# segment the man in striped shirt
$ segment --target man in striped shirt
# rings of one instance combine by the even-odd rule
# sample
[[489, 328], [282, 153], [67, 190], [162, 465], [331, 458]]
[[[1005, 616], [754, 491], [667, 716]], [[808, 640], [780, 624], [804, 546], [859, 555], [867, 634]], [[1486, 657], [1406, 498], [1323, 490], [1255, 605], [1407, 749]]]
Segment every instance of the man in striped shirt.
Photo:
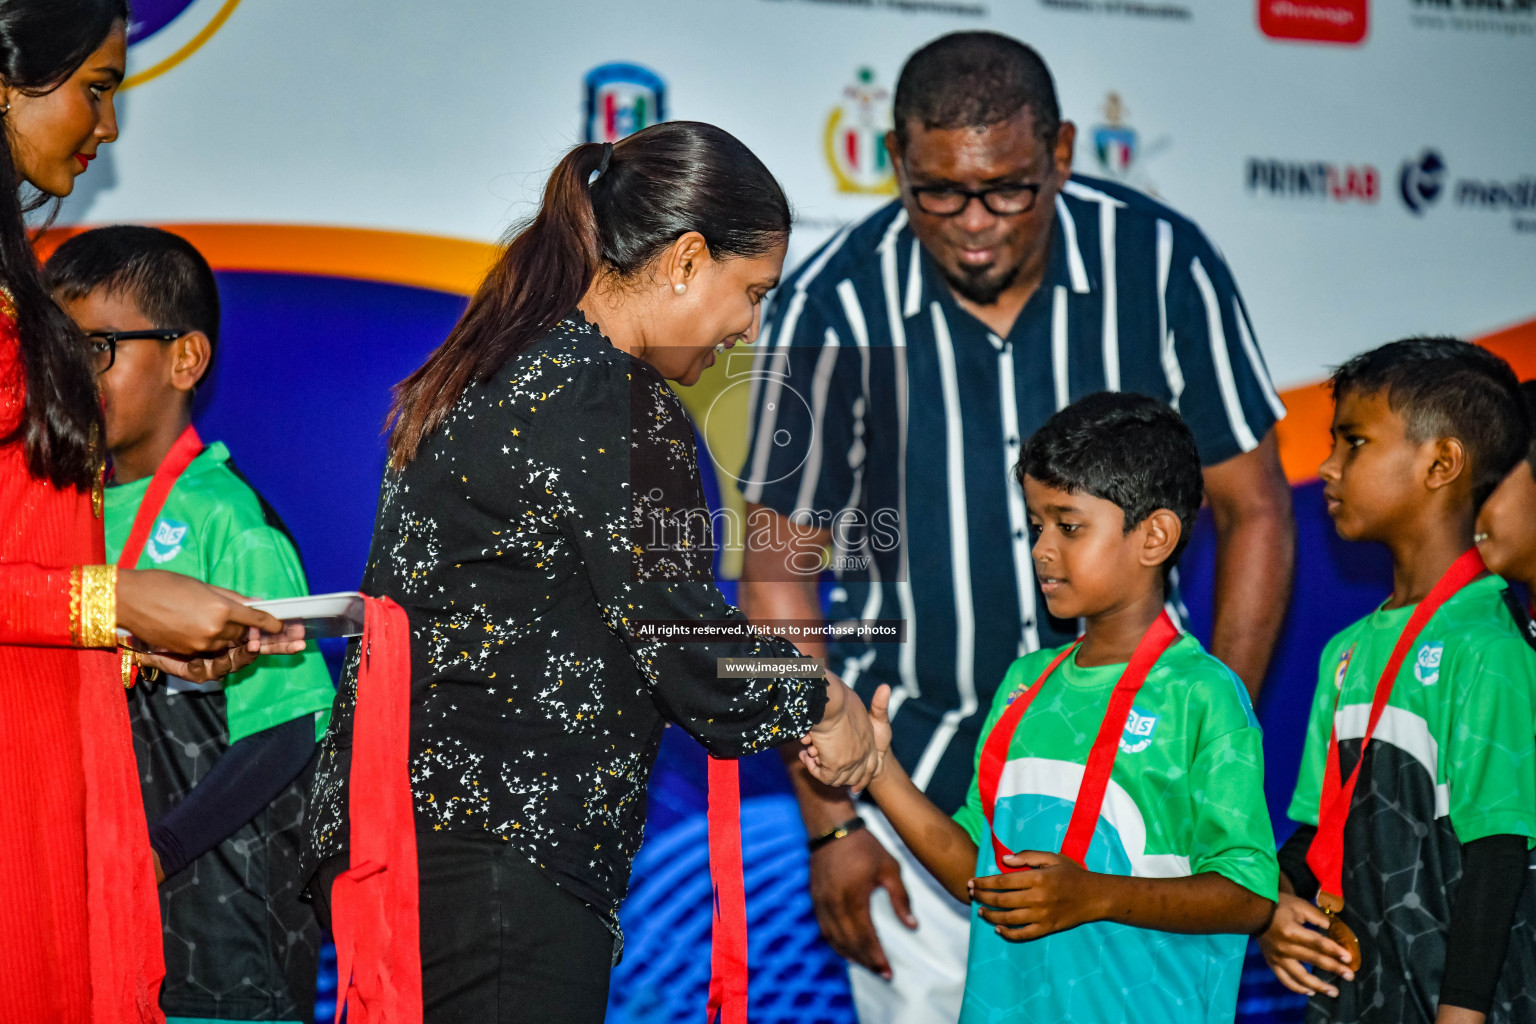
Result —
[[[1133, 189], [1071, 173], [1075, 126], [1061, 119], [1050, 72], [1035, 51], [1004, 35], [976, 32], [944, 36], [911, 56], [900, 77], [888, 147], [898, 173], [901, 198], [833, 237], [780, 286], [767, 313], [753, 371], [752, 434], [741, 482], [749, 513], [741, 602], [755, 620], [904, 620], [904, 643], [802, 642], [867, 698], [880, 683], [892, 684], [893, 753], [934, 802], [951, 812], [963, 802], [982, 721], [1008, 665], [1023, 653], [1069, 641], [1077, 624], [1050, 619], [1036, 587], [1023, 497], [1011, 474], [1022, 441], [1057, 410], [1089, 392], [1140, 391], [1177, 407], [1196, 436], [1218, 537], [1214, 651], [1257, 693], [1289, 598], [1294, 540], [1289, 489], [1279, 464], [1273, 424], [1285, 414], [1255, 343], [1249, 317], [1224, 260], [1193, 222]], [[864, 1021], [926, 1022], [957, 1018], [964, 977], [968, 915], [916, 864], [874, 808], [820, 786], [791, 763], [802, 811], [813, 841], [811, 889], [823, 933], [851, 962], [854, 997]], [[837, 580], [823, 610], [814, 567], [826, 548]]]

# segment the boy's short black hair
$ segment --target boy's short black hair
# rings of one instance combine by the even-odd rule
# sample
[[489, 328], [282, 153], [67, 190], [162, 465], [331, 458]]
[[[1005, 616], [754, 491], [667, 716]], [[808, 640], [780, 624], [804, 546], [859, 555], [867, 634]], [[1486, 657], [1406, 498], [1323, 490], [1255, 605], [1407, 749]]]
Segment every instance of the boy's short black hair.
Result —
[[44, 282], [52, 293], [66, 301], [76, 301], [101, 288], [127, 296], [157, 327], [202, 332], [208, 337], [210, 348], [210, 372], [218, 344], [220, 308], [216, 278], [204, 257], [186, 239], [157, 227], [119, 225], [92, 229], [69, 238], [59, 246], [44, 266]]
[[1072, 493], [1086, 493], [1120, 506], [1127, 534], [1157, 509], [1167, 509], [1178, 516], [1183, 527], [1177, 548], [1163, 567], [1171, 570], [1189, 541], [1203, 497], [1203, 478], [1200, 458], [1193, 435], [1177, 411], [1155, 398], [1132, 393], [1100, 392], [1086, 396], [1059, 411], [1026, 441], [1014, 473], [1022, 486], [1025, 475], [1049, 486]]
[[1473, 507], [1477, 510], [1530, 447], [1530, 423], [1518, 380], [1508, 363], [1494, 353], [1456, 337], [1414, 337], [1392, 342], [1352, 358], [1336, 369], [1329, 382], [1336, 402], [1345, 394], [1369, 395], [1384, 394], [1391, 410], [1403, 418], [1408, 438], [1417, 443], [1451, 436], [1461, 441], [1466, 450], [1473, 489]]
[[1034, 49], [1008, 36], [986, 30], [950, 33], [925, 45], [908, 59], [900, 74], [894, 96], [893, 127], [899, 141], [905, 146], [910, 121], [916, 121], [926, 129], [983, 128], [1008, 120], [1027, 105], [1033, 114], [1037, 137], [1048, 146], [1055, 143], [1060, 123], [1060, 110], [1054, 83], [1047, 65]]

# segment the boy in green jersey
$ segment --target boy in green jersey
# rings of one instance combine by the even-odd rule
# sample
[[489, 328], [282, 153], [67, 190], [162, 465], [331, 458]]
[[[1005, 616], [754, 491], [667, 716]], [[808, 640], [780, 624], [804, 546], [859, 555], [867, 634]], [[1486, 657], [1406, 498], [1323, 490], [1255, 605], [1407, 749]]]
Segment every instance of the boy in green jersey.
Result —
[[[298, 901], [298, 852], [307, 797], [307, 765], [327, 722], [335, 688], [314, 644], [301, 654], [267, 658], [212, 685], [144, 679], [127, 692], [142, 789], [159, 875], [166, 969], [160, 1004], [171, 1022], [311, 1020], [321, 936], [309, 906]], [[54, 295], [85, 332], [99, 373], [113, 471], [104, 497], [107, 556], [120, 559], [158, 469], [182, 453], [190, 460], [158, 509], [144, 508], [145, 535], [136, 567], [176, 571], [255, 599], [303, 596], [308, 590], [297, 550], [276, 514], [235, 468], [222, 442], [203, 447], [190, 427], [193, 393], [209, 369], [217, 342], [220, 310], [215, 279], [206, 262], [187, 241], [158, 229], [123, 226], [89, 231], [63, 242], [45, 268]]]
[[1531, 614], [1536, 602], [1536, 381], [1524, 381], [1520, 386], [1527, 412], [1533, 423], [1533, 438], [1524, 458], [1511, 470], [1484, 504], [1478, 515], [1474, 539], [1489, 569], [1510, 581], [1523, 585], [1525, 591], [1523, 599], [1512, 591], [1505, 591], [1505, 603], [1529, 644], [1536, 649], [1536, 622]]
[[[1319, 469], [1329, 513], [1342, 539], [1385, 543], [1393, 559], [1393, 592], [1377, 611], [1342, 631], [1324, 648], [1299, 778], [1289, 813], [1301, 826], [1281, 850], [1283, 896], [1260, 946], [1282, 984], [1309, 996], [1308, 1022], [1427, 1024], [1536, 1021], [1536, 895], [1530, 880], [1536, 823], [1536, 662], [1503, 605], [1504, 580], [1484, 573], [1471, 551], [1478, 508], [1527, 451], [1529, 427], [1514, 375], [1499, 357], [1454, 338], [1415, 338], [1386, 345], [1348, 361], [1333, 375], [1333, 451]], [[1331, 923], [1311, 902], [1316, 896], [1358, 940], [1358, 960], [1321, 932]], [[1319, 813], [1359, 765], [1359, 775], [1344, 818]], [[1368, 744], [1363, 740], [1379, 693], [1384, 702]], [[1402, 649], [1400, 668], [1388, 678], [1392, 651]]]
[[[1035, 536], [1033, 563], [1051, 614], [1086, 624], [1081, 643], [1045, 677], [1033, 699], [1021, 696], [1067, 648], [1025, 655], [1010, 667], [984, 728], [967, 803], [949, 819], [917, 789], [894, 758], [887, 758], [868, 791], [910, 848], [956, 899], [973, 904], [962, 1021], [966, 1024], [1117, 1022], [1200, 1024], [1233, 1020], [1245, 936], [1266, 926], [1276, 898], [1277, 870], [1262, 784], [1262, 737], [1243, 685], [1232, 672], [1164, 619], [1167, 574], [1187, 542], [1202, 496], [1200, 460], [1190, 431], [1171, 407], [1142, 395], [1103, 393], [1086, 397], [1054, 415], [1025, 445], [1016, 469]], [[1144, 638], [1159, 628], [1171, 643], [1151, 666], [1127, 711], [1109, 713], [1111, 698]], [[1090, 752], [1114, 757], [1096, 819], [1092, 815]], [[1079, 801], [1087, 844], [1080, 864], [1060, 854]], [[871, 702], [878, 743], [889, 747], [888, 687]], [[1011, 736], [999, 722], [1015, 699], [1031, 699]], [[1014, 854], [996, 859], [993, 837]], [[999, 757], [983, 757], [990, 741]]]

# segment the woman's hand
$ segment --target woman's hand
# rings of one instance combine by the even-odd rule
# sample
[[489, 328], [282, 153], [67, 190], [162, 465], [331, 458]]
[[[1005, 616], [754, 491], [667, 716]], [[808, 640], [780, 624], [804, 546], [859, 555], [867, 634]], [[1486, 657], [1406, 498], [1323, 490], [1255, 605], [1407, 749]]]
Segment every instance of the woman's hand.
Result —
[[259, 633], [279, 634], [285, 629], [281, 620], [243, 604], [239, 596], [179, 574], [155, 570], [119, 570], [117, 577], [117, 625], [128, 630], [153, 649], [180, 655], [197, 655], [210, 652], [226, 653], [234, 646], [243, 646], [253, 654], [263, 649]]
[[817, 780], [831, 787], [850, 787], [856, 792], [866, 787], [880, 767], [881, 760], [870, 718], [859, 698], [835, 675], [828, 672], [829, 699], [822, 720], [800, 741], [804, 745], [799, 758]]

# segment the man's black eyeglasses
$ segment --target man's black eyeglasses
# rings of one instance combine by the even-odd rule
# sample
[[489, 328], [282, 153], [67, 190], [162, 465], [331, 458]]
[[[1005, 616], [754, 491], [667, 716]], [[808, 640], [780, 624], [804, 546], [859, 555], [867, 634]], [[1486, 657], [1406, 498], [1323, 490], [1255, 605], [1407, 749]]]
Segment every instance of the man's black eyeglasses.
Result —
[[937, 216], [950, 217], [961, 215], [972, 199], [979, 200], [987, 211], [996, 216], [1009, 216], [1027, 213], [1033, 209], [1042, 186], [1041, 182], [998, 186], [979, 190], [964, 189], [951, 186], [913, 186], [909, 188], [922, 212]]
[[163, 343], [173, 342], [190, 332], [183, 330], [154, 329], [150, 330], [90, 332], [86, 335], [88, 353], [97, 374], [104, 373], [114, 365], [117, 346], [123, 342], [141, 340], [153, 340]]

